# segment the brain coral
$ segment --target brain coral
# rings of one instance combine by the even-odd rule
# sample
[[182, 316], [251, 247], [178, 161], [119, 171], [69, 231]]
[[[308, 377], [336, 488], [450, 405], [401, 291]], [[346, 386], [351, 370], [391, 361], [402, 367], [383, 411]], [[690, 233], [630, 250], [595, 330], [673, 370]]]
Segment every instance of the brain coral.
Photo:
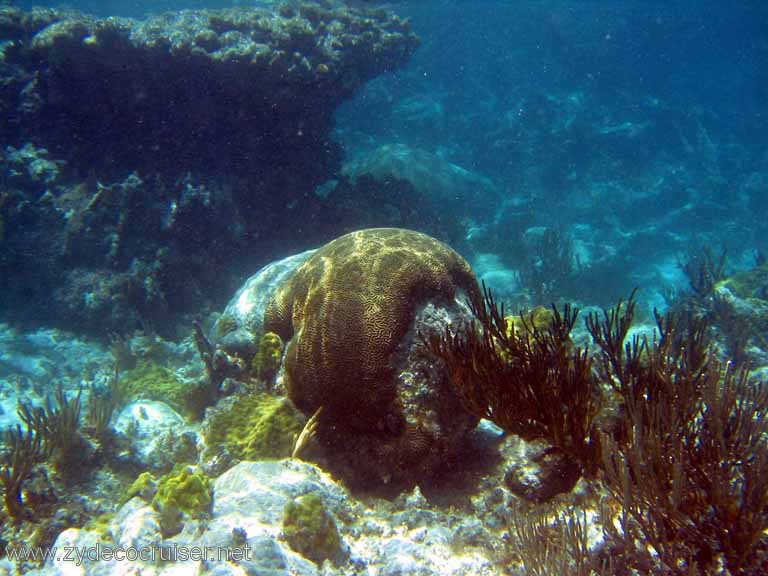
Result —
[[395, 352], [412, 325], [418, 307], [427, 302], [451, 302], [462, 292], [471, 297], [478, 295], [477, 282], [467, 262], [448, 246], [424, 234], [402, 229], [382, 228], [356, 231], [340, 237], [316, 251], [275, 294], [265, 310], [265, 329], [279, 334], [287, 344], [285, 355], [285, 384], [292, 401], [307, 414], [322, 406], [324, 419], [338, 429], [395, 436], [408, 433], [397, 388]]

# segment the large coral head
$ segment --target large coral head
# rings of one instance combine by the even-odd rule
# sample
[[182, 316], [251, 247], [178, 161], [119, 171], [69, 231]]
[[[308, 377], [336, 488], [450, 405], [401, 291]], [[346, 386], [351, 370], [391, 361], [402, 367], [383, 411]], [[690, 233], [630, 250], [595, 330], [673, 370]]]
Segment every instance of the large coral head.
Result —
[[450, 247], [424, 234], [402, 229], [380, 228], [355, 231], [332, 241], [315, 252], [275, 294], [266, 311], [265, 329], [279, 334], [287, 344], [285, 358], [285, 382], [291, 400], [308, 415], [322, 406], [325, 421], [351, 432], [394, 436], [404, 434], [408, 419], [404, 413], [397, 381], [399, 348], [412, 327], [417, 310], [428, 302], [449, 304], [462, 294], [475, 299], [479, 292], [476, 280], [467, 262]]

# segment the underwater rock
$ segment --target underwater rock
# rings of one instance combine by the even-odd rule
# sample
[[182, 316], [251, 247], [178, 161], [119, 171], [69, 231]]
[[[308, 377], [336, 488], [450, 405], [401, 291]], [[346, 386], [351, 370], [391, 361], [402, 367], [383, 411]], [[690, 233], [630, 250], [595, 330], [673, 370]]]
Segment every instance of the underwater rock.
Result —
[[213, 546], [231, 546], [233, 527], [244, 531], [246, 543], [254, 549], [249, 562], [243, 563], [247, 569], [256, 572], [274, 570], [273, 574], [316, 574], [317, 567], [311, 562], [295, 552], [283, 541], [278, 539], [281, 529], [285, 506], [295, 498], [308, 494], [315, 494], [321, 497], [329, 513], [336, 517], [347, 518], [351, 510], [347, 494], [324, 473], [312, 465], [294, 460], [265, 462], [244, 462], [227, 471], [214, 482], [213, 517], [201, 539], [202, 544]]
[[289, 500], [313, 492], [321, 494], [326, 505], [332, 514], [344, 516], [350, 513], [348, 495], [330, 476], [314, 465], [298, 460], [293, 459], [252, 462], [243, 462], [231, 468], [215, 480], [213, 490], [214, 495], [213, 508], [214, 523], [210, 525], [212, 530], [216, 522], [229, 518], [233, 524], [238, 525], [237, 519], [248, 533], [256, 533], [259, 525], [279, 526], [282, 521], [284, 508]]
[[400, 229], [365, 229], [342, 236], [319, 249], [276, 291], [266, 310], [264, 329], [277, 333], [286, 342], [283, 383], [292, 402], [309, 417], [322, 407], [317, 436], [346, 475], [376, 484], [407, 480], [430, 473], [465, 433], [476, 425], [478, 420], [466, 413], [438, 370], [421, 357], [418, 333], [444, 329], [445, 324], [467, 322], [470, 314], [463, 300], [478, 296], [478, 285], [467, 262], [449, 247], [421, 233]]
[[130, 455], [137, 465], [159, 472], [167, 472], [177, 462], [194, 460], [197, 456], [197, 436], [194, 430], [188, 427], [184, 418], [164, 402], [141, 400], [131, 403], [122, 409], [116, 419], [114, 429], [130, 442]]
[[[244, 462], [229, 470], [213, 482], [213, 506], [210, 520], [204, 523], [186, 521], [183, 531], [167, 541], [161, 533], [161, 514], [140, 497], [133, 498], [121, 507], [109, 523], [108, 531], [113, 538], [107, 539], [96, 531], [69, 529], [59, 535], [57, 542], [68, 545], [99, 543], [101, 547], [151, 547], [168, 551], [174, 547], [211, 546], [229, 548], [248, 545], [250, 549], [248, 557], [238, 561], [215, 561], [208, 563], [208, 568], [218, 574], [267, 573], [277, 576], [302, 575], [313, 576], [318, 574], [317, 566], [292, 550], [280, 537], [284, 507], [294, 499], [307, 494], [314, 494], [321, 498], [330, 514], [338, 518], [349, 518], [351, 508], [346, 493], [325, 474], [312, 465], [297, 461]], [[196, 573], [197, 563], [173, 562], [136, 562], [131, 565], [138, 570], [150, 567], [158, 574]], [[81, 573], [87, 575], [114, 573], [118, 565], [114, 562], [96, 562], [85, 560]], [[66, 562], [49, 562], [40, 574], [64, 574]]]
[[[96, 532], [78, 528], [68, 528], [59, 534], [55, 542], [55, 546], [60, 546], [59, 550], [64, 550], [66, 546], [73, 550], [76, 548], [82, 550], [93, 549], [104, 544], [101, 535]], [[70, 567], [70, 563], [51, 559], [40, 569], [27, 572], [29, 574], [57, 576], [64, 576], [69, 573]], [[102, 574], [106, 576], [109, 572], [105, 567], [99, 571], [88, 571], [88, 574]], [[8, 574], [16, 573], [12, 571]]]
[[3, 154], [6, 171], [1, 177], [6, 183], [12, 186], [32, 190], [41, 185], [49, 186], [55, 184], [59, 178], [61, 169], [65, 162], [50, 158], [48, 151], [43, 148], [39, 148], [30, 142], [27, 142], [17, 149], [12, 146], [8, 146]]
[[505, 475], [504, 482], [511, 492], [524, 499], [534, 502], [545, 502], [551, 500], [556, 495], [570, 492], [581, 476], [581, 471], [578, 464], [561, 453], [533, 443], [526, 443], [518, 438], [514, 438], [510, 443], [515, 444], [520, 443], [520, 448], [525, 454], [522, 458], [512, 462]]
[[111, 357], [108, 351], [93, 341], [78, 338], [71, 334], [57, 329], [40, 329], [28, 332], [22, 332], [6, 324], [0, 323], [0, 378], [10, 381], [12, 377], [29, 379], [34, 382], [47, 386], [50, 381], [57, 380], [65, 382], [68, 388], [77, 388], [83, 373], [91, 373], [110, 363]]
[[[445, 230], [449, 235], [448, 239], [454, 246], [465, 237], [467, 231], [460, 228], [467, 220], [484, 221], [492, 218], [501, 198], [500, 192], [492, 181], [426, 150], [409, 147], [403, 144], [386, 144], [355, 158], [344, 166], [344, 174], [354, 181], [366, 175], [381, 181], [395, 179], [404, 180], [412, 185], [416, 196], [413, 201], [441, 214], [461, 214], [464, 218], [455, 218], [454, 229]], [[441, 222], [446, 227], [448, 222]]]
[[764, 262], [750, 270], [737, 273], [715, 285], [711, 300], [711, 315], [715, 326], [727, 349], [728, 354], [735, 360], [739, 362], [746, 360], [753, 366], [757, 367], [768, 364], [768, 303], [768, 263]]
[[500, 195], [495, 184], [490, 180], [448, 161], [429, 151], [400, 144], [385, 144], [368, 153], [360, 155], [344, 165], [344, 174], [352, 178], [356, 178], [364, 174], [369, 174], [379, 178], [394, 177], [410, 181], [418, 191], [428, 196], [432, 201], [443, 206], [445, 211], [451, 213], [462, 213], [452, 208], [461, 207], [465, 209], [485, 208], [489, 213], [496, 209], [493, 205]]
[[161, 530], [158, 513], [141, 498], [133, 498], [121, 507], [110, 524], [110, 528], [115, 544], [127, 547], [131, 546], [138, 547], [151, 545], [159, 540]]
[[322, 498], [315, 493], [309, 493], [288, 502], [284, 510], [283, 531], [286, 540], [292, 549], [307, 558], [320, 565], [327, 559], [338, 565], [342, 559], [343, 549], [337, 527], [332, 517], [325, 508]]
[[[484, 528], [490, 513], [475, 509], [464, 516], [457, 508], [434, 506], [417, 491], [392, 501], [374, 499], [364, 504], [356, 501], [326, 473], [313, 465], [296, 460], [241, 462], [213, 481], [213, 501], [209, 519], [202, 521], [186, 520], [182, 531], [169, 540], [162, 536], [160, 514], [147, 501], [151, 496], [131, 498], [99, 529], [68, 529], [60, 534], [54, 545], [100, 546], [104, 548], [127, 547], [152, 547], [167, 553], [174, 548], [211, 546], [233, 550], [247, 545], [251, 550], [246, 558], [206, 562], [203, 569], [219, 575], [268, 574], [275, 576], [301, 576], [365, 574], [419, 574], [423, 576], [491, 576], [499, 573], [498, 558], [502, 526], [493, 531]], [[309, 495], [320, 501], [337, 528], [342, 550], [336, 566], [326, 563], [321, 567], [292, 550], [285, 538], [283, 520], [286, 505]], [[119, 563], [112, 561], [97, 562], [86, 559], [78, 573], [88, 576], [113, 574], [129, 566], [134, 571], [148, 571], [159, 576], [197, 572], [202, 566], [191, 562]], [[69, 563], [52, 561], [30, 574], [68, 574]], [[498, 479], [492, 478], [488, 482], [494, 492], [501, 490], [494, 485]]]
[[[253, 275], [238, 289], [214, 324], [209, 332], [208, 338], [214, 348], [216, 378], [231, 378], [240, 381], [250, 376], [259, 376], [254, 373], [254, 368], [258, 369], [261, 341], [265, 334], [263, 327], [264, 316], [268, 302], [278, 288], [315, 250], [309, 250], [268, 264]], [[272, 378], [265, 382], [267, 388], [272, 388], [279, 365]]]

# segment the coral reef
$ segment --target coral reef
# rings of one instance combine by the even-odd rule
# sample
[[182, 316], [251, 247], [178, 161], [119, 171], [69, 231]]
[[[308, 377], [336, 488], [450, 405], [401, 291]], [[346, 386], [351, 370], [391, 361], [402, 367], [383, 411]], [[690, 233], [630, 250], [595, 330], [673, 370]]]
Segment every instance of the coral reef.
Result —
[[[450, 418], [442, 411], [458, 405], [439, 386], [439, 379], [431, 382], [399, 381], [396, 366], [409, 356], [403, 347], [419, 310], [431, 301], [449, 306], [460, 295], [475, 296], [479, 288], [466, 261], [445, 245], [425, 235], [407, 230], [386, 228], [362, 230], [345, 235], [320, 248], [299, 268], [275, 294], [265, 313], [265, 329], [276, 332], [286, 342], [284, 382], [289, 398], [308, 416], [323, 406], [317, 436], [337, 453], [352, 449], [355, 441], [379, 446], [379, 461], [374, 468], [369, 461], [361, 461], [355, 468], [372, 472], [377, 468], [396, 470], [393, 459], [399, 459], [405, 468], [423, 463], [431, 443], [436, 442], [438, 429], [447, 440], [449, 427], [466, 427], [455, 414]], [[427, 418], [432, 403], [433, 414]], [[387, 447], [392, 453], [384, 457]]]
[[[101, 19], [70, 11], [0, 7], [0, 28], [5, 41], [0, 58], [0, 107], [6, 119], [0, 151], [0, 226], [4, 249], [0, 261], [0, 313], [15, 320], [43, 322], [105, 338], [111, 333], [137, 329], [151, 322], [166, 336], [173, 332], [169, 325], [183, 314], [226, 301], [243, 275], [286, 251], [327, 240], [333, 206], [324, 204], [313, 191], [340, 170], [341, 147], [330, 138], [335, 108], [374, 76], [404, 65], [419, 43], [407, 23], [385, 10], [356, 9], [337, 2], [295, 4], [284, 10], [271, 3], [249, 9], [184, 11], [140, 20], [114, 17]], [[298, 238], [289, 222], [317, 222]], [[41, 298], [52, 303], [45, 311], [35, 305]]]
[[388, 12], [357, 10], [341, 4], [303, 4], [286, 10], [270, 8], [187, 11], [167, 14], [140, 21], [122, 18], [99, 19], [77, 13], [48, 10], [23, 11], [6, 7], [0, 13], [0, 24], [9, 43], [3, 51], [4, 71], [13, 73], [3, 82], [2, 98], [11, 113], [8, 131], [20, 140], [33, 137], [62, 152], [82, 166], [106, 166], [110, 163], [131, 169], [161, 168], [176, 173], [202, 165], [241, 169], [256, 160], [283, 171], [287, 165], [336, 161], [336, 154], [328, 138], [332, 111], [368, 79], [404, 64], [418, 44], [407, 23]]
[[[215, 562], [135, 562], [127, 570], [162, 575], [197, 573], [309, 576], [345, 574], [495, 576], [501, 574], [749, 576], [768, 573], [768, 390], [768, 293], [766, 264], [731, 276], [723, 254], [706, 250], [674, 265], [675, 254], [693, 240], [728, 246], [736, 266], [745, 266], [768, 239], [767, 86], [766, 3], [588, 3], [394, 2], [430, 38], [409, 69], [387, 74], [408, 59], [416, 43], [407, 23], [386, 12], [358, 9], [365, 1], [211, 0], [213, 4], [256, 5], [257, 10], [189, 11], [137, 20], [93, 18], [62, 11], [0, 9], [0, 318], [43, 323], [114, 340], [122, 377], [130, 369], [155, 401], [134, 401], [113, 420], [124, 395], [98, 345], [55, 330], [17, 335], [0, 323], [0, 474], [7, 508], [0, 512], [0, 573], [65, 574], [73, 565], [49, 560], [41, 569], [4, 557], [3, 551], [56, 544], [59, 549], [217, 547], [251, 546], [252, 558]], [[319, 263], [309, 253], [283, 262], [244, 287], [212, 327], [212, 320], [243, 279], [272, 259], [321, 244], [348, 231], [372, 226], [399, 226], [427, 232], [475, 261], [496, 258], [483, 277], [499, 291], [436, 290], [388, 325], [390, 285], [376, 286], [375, 310], [369, 315], [342, 289], [315, 305], [296, 285]], [[199, 387], [199, 365], [189, 354], [180, 361], [125, 346], [134, 328], [184, 339], [193, 320], [210, 383]], [[285, 367], [265, 325], [265, 309], [288, 292]], [[335, 116], [339, 103], [380, 72], [388, 72], [357, 101], [357, 118]], [[385, 370], [366, 374], [366, 336], [391, 333], [377, 361]], [[690, 291], [652, 324], [651, 307], [688, 278]], [[605, 306], [638, 284], [640, 297], [584, 317], [565, 301]], [[280, 458], [304, 419], [281, 394], [294, 396], [308, 420], [292, 451], [341, 478], [294, 458]], [[347, 493], [350, 477], [387, 485], [387, 499]], [[87, 560], [75, 570], [89, 576], [124, 570], [127, 565]], [[179, 8], [170, 0], [122, 0], [119, 10]], [[367, 267], [392, 256], [384, 249], [359, 258], [359, 278], [377, 278]], [[118, 501], [115, 484], [144, 470], [128, 501]], [[506, 318], [502, 308], [551, 302], [557, 306]], [[187, 414], [216, 399], [204, 423], [188, 421], [163, 402]], [[288, 507], [305, 505], [306, 531], [286, 519]], [[176, 462], [199, 462], [201, 467], [168, 473]], [[351, 556], [324, 550], [328, 542], [351, 548]], [[77, 0], [105, 12], [115, 3]], [[343, 167], [340, 143], [355, 142]], [[167, 500], [150, 507], [161, 483]], [[207, 425], [210, 451], [199, 460]], [[141, 372], [151, 365], [163, 367], [142, 381]]]

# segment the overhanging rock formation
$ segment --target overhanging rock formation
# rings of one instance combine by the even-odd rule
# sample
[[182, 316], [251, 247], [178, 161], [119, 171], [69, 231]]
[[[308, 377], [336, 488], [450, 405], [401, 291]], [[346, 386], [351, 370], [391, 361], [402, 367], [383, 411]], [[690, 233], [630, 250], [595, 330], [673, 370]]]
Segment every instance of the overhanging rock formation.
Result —
[[4, 145], [31, 141], [80, 166], [95, 168], [97, 172], [135, 170], [176, 174], [185, 170], [256, 171], [291, 168], [305, 174], [310, 163], [319, 180], [338, 163], [338, 150], [328, 139], [332, 113], [341, 101], [376, 75], [403, 65], [419, 44], [407, 22], [384, 10], [353, 9], [339, 2], [324, 2], [267, 8], [188, 11], [153, 17], [142, 21], [120, 18], [97, 19], [79, 13], [37, 9], [29, 12], [11, 8], [0, 9], [0, 112], [5, 119]]

